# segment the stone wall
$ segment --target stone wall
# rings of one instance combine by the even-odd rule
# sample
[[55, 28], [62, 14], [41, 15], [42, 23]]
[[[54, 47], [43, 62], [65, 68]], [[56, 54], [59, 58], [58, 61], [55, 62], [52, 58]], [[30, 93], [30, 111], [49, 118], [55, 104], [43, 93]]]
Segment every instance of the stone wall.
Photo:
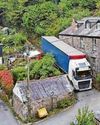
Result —
[[93, 38], [82, 37], [83, 41], [83, 47], [81, 47], [80, 43], [81, 45], [81, 38], [79, 37], [67, 36], [63, 36], [59, 35], [59, 38], [65, 42], [66, 43], [70, 45], [83, 52], [87, 54], [87, 59], [90, 61], [91, 65], [92, 68], [94, 72], [100, 72], [100, 39], [96, 39], [96, 42], [95, 50], [93, 50], [93, 44], [95, 44], [94, 42], [95, 42]]
[[[31, 115], [34, 115], [32, 116], [36, 115], [38, 109], [43, 108], [41, 107], [45, 107], [47, 110], [48, 111], [53, 108], [57, 107], [57, 103], [58, 101], [63, 99], [66, 98], [70, 97], [70, 94], [66, 93], [63, 93], [62, 95], [50, 97], [45, 98], [33, 101], [34, 100], [30, 100], [30, 103]], [[21, 118], [24, 120], [26, 119], [28, 114], [27, 103], [26, 104], [21, 102], [17, 96], [15, 95], [13, 95], [13, 106], [15, 111], [19, 116]]]
[[32, 113], [35, 114], [37, 113], [37, 110], [43, 107], [45, 107], [48, 111], [52, 109], [53, 108], [57, 107], [57, 103], [60, 99], [61, 100], [65, 98], [68, 98], [69, 97], [68, 93], [66, 94], [67, 93], [57, 96], [49, 97], [42, 99], [34, 101], [31, 102]]
[[18, 97], [14, 94], [13, 95], [13, 106], [14, 110], [19, 117], [24, 120], [27, 118], [28, 112], [27, 105], [26, 104], [21, 102]]

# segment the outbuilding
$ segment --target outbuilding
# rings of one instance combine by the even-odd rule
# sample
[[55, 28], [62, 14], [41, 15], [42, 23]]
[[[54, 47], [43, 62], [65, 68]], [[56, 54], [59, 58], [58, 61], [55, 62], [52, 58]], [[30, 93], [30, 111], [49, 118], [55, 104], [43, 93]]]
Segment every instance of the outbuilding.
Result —
[[29, 106], [31, 110], [30, 111], [32, 115], [35, 115], [37, 112], [37, 110], [43, 107], [44, 107], [49, 111], [52, 107], [53, 105], [53, 108], [57, 106], [57, 102], [62, 99], [67, 98], [73, 93], [73, 88], [70, 84], [68, 80], [66, 75], [62, 75], [60, 76], [52, 77], [41, 80], [34, 80], [29, 82], [29, 84], [28, 85], [26, 81], [21, 81], [17, 83], [16, 84], [13, 90], [13, 106], [16, 113], [23, 119], [25, 119], [27, 117], [28, 113], [28, 109], [27, 107]]

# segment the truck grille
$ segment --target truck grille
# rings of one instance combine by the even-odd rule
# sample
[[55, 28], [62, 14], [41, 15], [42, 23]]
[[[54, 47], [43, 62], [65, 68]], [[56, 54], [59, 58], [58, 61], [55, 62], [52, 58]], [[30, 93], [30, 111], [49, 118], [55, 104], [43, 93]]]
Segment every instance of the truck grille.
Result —
[[86, 81], [78, 82], [79, 89], [84, 89], [89, 88], [90, 84], [90, 80]]

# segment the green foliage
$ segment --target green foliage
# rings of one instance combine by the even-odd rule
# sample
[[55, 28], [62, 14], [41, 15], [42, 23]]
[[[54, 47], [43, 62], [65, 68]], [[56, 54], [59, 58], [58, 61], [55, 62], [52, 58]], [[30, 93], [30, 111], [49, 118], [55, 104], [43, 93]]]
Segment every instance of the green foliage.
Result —
[[97, 8], [95, 12], [96, 17], [97, 16], [100, 16], [100, 1], [98, 0], [98, 2], [96, 4], [96, 8]]
[[[5, 1], [1, 0], [0, 4], [0, 8], [3, 9], [4, 12], [3, 17], [2, 15], [4, 25], [11, 26], [9, 27], [14, 27], [18, 30], [20, 29], [25, 31], [29, 37], [33, 36], [38, 37], [36, 36], [47, 35], [57, 35], [61, 30], [65, 28], [70, 24], [73, 17], [77, 18], [75, 19], [80, 19], [85, 16], [90, 16], [96, 10], [98, 16], [99, 14], [99, 1], [97, 0], [60, 0], [60, 3], [59, 0], [38, 0], [18, 0], [14, 1], [14, 0]], [[97, 7], [97, 11], [96, 9]], [[92, 10], [94, 11], [91, 11]]]
[[10, 45], [10, 47], [12, 43], [17, 45], [21, 45], [25, 43], [27, 39], [27, 37], [22, 33], [14, 33], [16, 34], [5, 35], [1, 34], [3, 35], [0, 35], [1, 41], [3, 44]]
[[8, 68], [3, 64], [1, 65], [0, 66], [0, 70], [4, 70]]
[[89, 111], [88, 107], [84, 107], [84, 108], [78, 110], [78, 115], [76, 117], [77, 124], [76, 124], [73, 122], [69, 125], [96, 125], [96, 124], [93, 112], [91, 111]]
[[33, 78], [36, 79], [49, 77], [59, 75], [61, 74], [59, 70], [54, 67], [55, 60], [54, 59], [51, 55], [48, 54], [46, 55], [40, 60], [38, 60], [34, 62], [30, 65], [30, 78], [33, 79]]
[[[60, 3], [59, 0], [17, 0], [10, 0], [6, 1], [2, 0], [0, 2], [0, 10], [4, 12], [3, 13], [0, 17], [3, 23], [3, 26], [13, 27], [14, 28], [18, 31], [24, 31], [28, 37], [29, 38], [38, 38], [42, 35], [55, 35], [57, 36], [60, 31], [61, 31], [71, 24], [73, 16], [76, 19], [80, 19], [87, 16], [97, 15], [100, 16], [100, 1], [98, 0], [60, 0]], [[2, 41], [3, 38], [3, 42], [6, 43], [10, 41], [12, 41], [16, 44], [21, 43], [19, 42], [20, 40], [22, 44], [23, 42], [19, 39], [26, 38], [19, 33], [15, 34], [17, 35], [10, 35], [9, 37], [5, 38], [5, 36], [1, 36], [0, 34], [0, 40]], [[5, 52], [7, 50], [8, 52], [8, 48], [5, 48]], [[21, 47], [18, 47], [18, 51], [19, 49]], [[36, 41], [35, 44], [37, 45]]]
[[23, 46], [27, 40], [27, 37], [21, 32], [17, 33], [11, 34], [10, 35], [6, 35], [1, 33], [0, 36], [0, 41], [3, 43], [4, 47], [4, 53], [6, 54], [13, 53], [17, 51], [20, 51], [23, 47]]
[[16, 80], [14, 81], [19, 80], [17, 81], [24, 80], [27, 78], [26, 69], [23, 67], [15, 67], [12, 71], [13, 75], [15, 79]]
[[[45, 55], [41, 60], [36, 60], [33, 62], [29, 64], [28, 63], [30, 71], [29, 76], [30, 74], [30, 79], [40, 79], [49, 77], [54, 76], [60, 75], [61, 74], [59, 70], [58, 69], [54, 67], [55, 60], [54, 60], [53, 56], [52, 56], [49, 54]], [[15, 81], [18, 80], [25, 80], [27, 77], [27, 67], [26, 69], [24, 65], [24, 67], [22, 66], [18, 66], [12, 69], [12, 71], [13, 75], [15, 79]]]
[[75, 102], [75, 98], [73, 97], [71, 98], [65, 98], [61, 100], [60, 99], [57, 103], [57, 108], [65, 108], [70, 106], [74, 104]]
[[86, 8], [90, 10], [95, 10], [96, 8], [96, 1], [98, 0], [80, 0], [80, 5], [81, 7]]
[[26, 8], [26, 12], [24, 14], [22, 20], [23, 18], [23, 25], [27, 33], [33, 32], [33, 33], [37, 34], [41, 35], [39, 34], [44, 35], [46, 33], [47, 29], [49, 26], [50, 25], [54, 22], [57, 17], [57, 6], [51, 2], [45, 2], [41, 4], [38, 4], [37, 6], [37, 4], [33, 6], [30, 6]]
[[97, 83], [100, 83], [100, 74], [97, 74], [96, 79]]

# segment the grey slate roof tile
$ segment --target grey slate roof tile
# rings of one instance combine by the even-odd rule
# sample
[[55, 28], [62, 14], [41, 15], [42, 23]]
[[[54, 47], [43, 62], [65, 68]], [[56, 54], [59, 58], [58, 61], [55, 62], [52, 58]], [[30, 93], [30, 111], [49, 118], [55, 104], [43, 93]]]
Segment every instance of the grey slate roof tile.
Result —
[[[72, 92], [73, 90], [73, 89], [68, 80], [67, 81], [67, 76], [65, 75], [60, 75], [62, 76], [58, 76], [45, 79], [41, 80], [38, 80], [30, 81], [29, 86], [30, 99], [35, 100], [43, 99], [44, 98], [52, 96], [50, 95], [53, 90], [55, 96], [57, 96], [61, 95], [65, 93], [69, 93], [71, 89]], [[16, 87], [17, 86], [20, 90], [21, 91], [26, 95], [27, 85], [26, 81], [21, 81], [23, 82], [16, 83], [18, 84], [14, 86]], [[71, 87], [69, 91], [69, 86]]]
[[[87, 18], [83, 18], [83, 19], [79, 21], [76, 21], [78, 26], [78, 24], [81, 24], [80, 28], [79, 26], [77, 30], [73, 30], [73, 26], [71, 26], [67, 28], [63, 31], [58, 34], [61, 35], [70, 35], [81, 36], [85, 36], [90, 37], [88, 36], [100, 37], [100, 29], [96, 29], [97, 22], [98, 24], [100, 21], [100, 17], [85, 17]], [[91, 28], [87, 28], [85, 27], [86, 23], [91, 23]]]

